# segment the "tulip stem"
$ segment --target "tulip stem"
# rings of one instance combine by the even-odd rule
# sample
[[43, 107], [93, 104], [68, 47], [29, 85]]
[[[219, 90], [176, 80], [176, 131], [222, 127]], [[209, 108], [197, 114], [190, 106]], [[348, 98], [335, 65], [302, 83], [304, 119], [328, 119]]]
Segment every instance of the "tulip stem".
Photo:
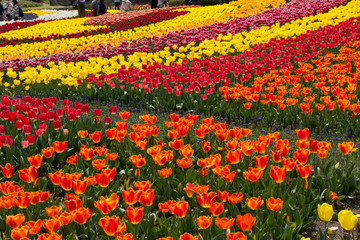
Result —
[[325, 225], [325, 231], [324, 236], [325, 234], [325, 240], [327, 239], [328, 231], [328, 223], [326, 220]]
[[256, 194], [256, 182], [253, 182], [253, 195], [255, 198]]

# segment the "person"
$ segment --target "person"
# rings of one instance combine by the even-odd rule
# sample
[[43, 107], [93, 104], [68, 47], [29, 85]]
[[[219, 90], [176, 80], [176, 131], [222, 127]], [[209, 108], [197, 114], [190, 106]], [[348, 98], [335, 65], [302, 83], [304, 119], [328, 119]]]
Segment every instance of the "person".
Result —
[[20, 18], [19, 14], [20, 10], [20, 8], [17, 2], [17, 0], [13, 0], [13, 6], [11, 12], [12, 10], [11, 14], [13, 19], [15, 20], [19, 20]]
[[96, 16], [98, 16], [99, 6], [99, 0], [93, 0], [92, 2], [93, 10], [93, 14], [94, 18]]
[[13, 19], [12, 15], [13, 9], [13, 7], [9, 0], [6, 0], [3, 6], [4, 10], [4, 17], [5, 21], [9, 21]]
[[124, 11], [130, 11], [131, 9], [131, 4], [130, 0], [122, 0], [122, 2], [120, 10], [121, 12]]
[[106, 13], [107, 11], [107, 6], [105, 4], [104, 0], [100, 0], [99, 7], [98, 15], [102, 15]]
[[115, 6], [115, 10], [120, 10], [120, 0], [114, 0]]
[[0, 21], [3, 21], [4, 19], [3, 14], [4, 16], [4, 9], [2, 4], [2, 0], [0, 0]]
[[112, 0], [106, 0], [106, 5], [107, 9], [111, 9], [112, 4]]
[[163, 8], [163, 0], [158, 0], [157, 3], [157, 8]]
[[151, 0], [151, 9], [157, 8], [158, 0]]
[[85, 4], [85, 0], [76, 0], [74, 4], [77, 5], [78, 9], [79, 18], [81, 18], [86, 17]]

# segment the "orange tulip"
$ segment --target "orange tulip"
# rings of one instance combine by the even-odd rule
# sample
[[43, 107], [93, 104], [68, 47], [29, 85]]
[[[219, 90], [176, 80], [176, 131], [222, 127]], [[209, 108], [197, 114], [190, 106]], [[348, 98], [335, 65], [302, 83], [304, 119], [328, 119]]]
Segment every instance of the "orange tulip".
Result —
[[214, 192], [209, 192], [211, 193], [206, 193], [198, 194], [196, 197], [196, 198], [201, 206], [204, 208], [210, 208], [211, 206], [214, 202], [217, 196], [218, 195]]
[[51, 182], [55, 185], [60, 185], [61, 177], [65, 174], [62, 172], [58, 171], [56, 172], [53, 174], [54, 173], [49, 173], [48, 175]]
[[21, 226], [25, 219], [25, 216], [22, 214], [19, 214], [15, 215], [6, 215], [6, 224], [7, 224], [12, 228], [19, 228]]
[[94, 206], [98, 209], [104, 214], [108, 214], [114, 210], [118, 206], [119, 202], [119, 196], [117, 195], [118, 194], [112, 193], [110, 197], [111, 198], [106, 199], [102, 196], [101, 196], [99, 201], [96, 201], [94, 202]]
[[74, 221], [79, 224], [85, 224], [87, 221], [92, 215], [92, 213], [90, 209], [86, 208], [79, 208], [71, 213]]
[[356, 150], [357, 150], [357, 148], [353, 148], [354, 146], [354, 142], [345, 142], [341, 143], [338, 143], [338, 147], [341, 151], [343, 154], [347, 155]]
[[64, 152], [67, 146], [68, 142], [67, 141], [61, 142], [57, 141], [53, 143], [53, 145], [55, 152], [60, 153]]
[[24, 227], [28, 228], [29, 232], [29, 234], [34, 234], [32, 235], [39, 233], [42, 227], [42, 220], [40, 219], [39, 218], [36, 222], [32, 221], [26, 222], [24, 225]]
[[62, 235], [58, 235], [57, 233], [48, 234], [50, 233], [43, 233], [45, 234], [38, 235], [38, 240], [62, 240]]
[[72, 194], [66, 194], [65, 197], [66, 199], [64, 203], [65, 203], [65, 208], [66, 206], [67, 211], [71, 212], [81, 207], [82, 201], [80, 200], [80, 196]]
[[263, 171], [259, 169], [255, 168], [253, 168], [249, 167], [248, 171], [244, 171], [243, 174], [244, 178], [249, 181], [252, 182], [257, 182], [263, 175]]
[[88, 134], [88, 131], [79, 130], [78, 132], [78, 136], [81, 138], [86, 138]]
[[55, 152], [55, 149], [53, 147], [49, 147], [41, 150], [41, 154], [47, 158], [51, 158]]
[[47, 220], [49, 219], [44, 219], [42, 223], [44, 228], [45, 228], [48, 233], [54, 233], [60, 228], [61, 224], [60, 220], [58, 219], [52, 218], [54, 219]]
[[189, 158], [184, 157], [184, 158], [180, 160], [181, 159], [177, 159], [176, 161], [177, 165], [181, 168], [189, 168], [192, 164], [192, 160]]
[[218, 196], [221, 202], [226, 202], [228, 197], [228, 192], [226, 190], [222, 191], [218, 190]]
[[304, 149], [308, 147], [309, 147], [310, 143], [310, 141], [304, 140], [297, 140], [296, 142], [296, 146], [300, 149]]
[[141, 192], [141, 194], [139, 198], [139, 203], [145, 206], [151, 206], [153, 204], [154, 200], [155, 194], [153, 189], [148, 189], [146, 190]]
[[241, 149], [242, 153], [244, 153], [244, 155], [249, 156], [254, 152], [255, 148], [255, 147], [252, 141], [247, 141], [243, 142], [240, 142], [239, 145]]
[[236, 140], [230, 140], [226, 143], [226, 147], [231, 150], [236, 150], [236, 149], [238, 145], [238, 141]]
[[150, 181], [136, 181], [134, 185], [135, 189], [145, 191], [150, 188]]
[[60, 186], [66, 191], [70, 191], [72, 188], [72, 184], [73, 176], [69, 174], [66, 174], [62, 176], [60, 180]]
[[122, 190], [122, 195], [124, 200], [128, 205], [132, 205], [138, 202], [142, 191], [136, 190], [138, 191], [135, 191], [131, 188], [130, 188], [126, 191], [127, 190]]
[[174, 148], [172, 149], [179, 150], [182, 146], [183, 148], [184, 144], [183, 139], [179, 139], [177, 140], [176, 140], [169, 142], [169, 147]]
[[130, 116], [130, 112], [126, 111], [122, 112], [119, 112], [119, 116], [123, 119], [122, 120], [126, 121]]
[[180, 240], [198, 240], [198, 238], [188, 233], [184, 233], [186, 234], [181, 235], [179, 239]]
[[146, 163], [145, 157], [144, 159], [141, 155], [133, 155], [129, 157], [129, 159], [135, 166], [135, 167], [139, 168], [143, 167]]
[[47, 208], [45, 208], [46, 214], [52, 218], [54, 218], [56, 216], [60, 215], [62, 212], [62, 208], [63, 210], [62, 206], [53, 206], [49, 208], [45, 207]]
[[330, 191], [329, 196], [330, 200], [336, 200], [338, 197], [338, 195], [334, 192]]
[[189, 143], [188, 145], [183, 145], [185, 146], [181, 147], [179, 151], [182, 156], [188, 158], [189, 158], [193, 155], [194, 151], [191, 147]]
[[196, 221], [197, 224], [199, 228], [203, 229], [207, 229], [211, 224], [212, 220], [211, 217], [207, 216], [201, 216], [197, 218]]
[[113, 161], [117, 159], [118, 157], [118, 153], [105, 153], [106, 160], [107, 158], [109, 161]]
[[[103, 146], [104, 147], [95, 147], [95, 151], [98, 156], [102, 156], [102, 155], [106, 154], [107, 150], [107, 148]], [[111, 159], [107, 158], [110, 160], [114, 160], [115, 159]], [[116, 157], [115, 160], [117, 157], [116, 155]], [[117, 154], [116, 152], [115, 154]]]
[[256, 165], [258, 169], [263, 170], [266, 168], [269, 158], [268, 155], [261, 156], [261, 155], [259, 156], [255, 156], [254, 159]]
[[168, 168], [164, 168], [160, 170], [157, 170], [160, 177], [166, 178], [170, 177], [172, 173], [172, 169], [170, 168], [166, 169]]
[[37, 171], [35, 167], [34, 166], [30, 166], [27, 170], [26, 168], [24, 169], [18, 170], [19, 176], [19, 178], [28, 183], [34, 183], [36, 186], [38, 182], [37, 175]]
[[253, 210], [257, 210], [264, 202], [263, 199], [262, 201], [260, 195], [258, 198], [254, 197], [253, 197], [249, 199], [247, 197], [246, 202], [246, 204], [249, 208]]
[[227, 229], [231, 228], [234, 224], [234, 220], [236, 219], [233, 218], [229, 219], [225, 217], [223, 218], [216, 218], [215, 221], [216, 226], [217, 226], [221, 229]]
[[123, 234], [123, 233], [126, 229], [126, 227], [125, 223], [123, 223], [119, 225], [119, 221], [120, 221], [119, 217], [115, 216], [110, 217], [106, 216], [99, 220], [99, 224], [103, 229], [105, 233], [109, 236], [117, 236]]
[[106, 167], [107, 167], [106, 162], [106, 160], [104, 159], [97, 159], [92, 161], [92, 165], [96, 170], [100, 170]]
[[283, 201], [279, 198], [276, 199], [272, 197], [267, 200], [266, 201], [266, 205], [269, 210], [276, 211], [280, 211], [278, 210], [282, 209], [283, 205]]
[[265, 142], [254, 141], [255, 151], [261, 154], [264, 154], [266, 151], [268, 144], [269, 143]]
[[296, 164], [295, 163], [294, 159], [290, 158], [286, 158], [288, 159], [284, 159], [280, 162], [282, 162], [283, 167], [285, 167], [287, 171], [292, 171], [294, 168]]
[[136, 208], [128, 207], [126, 211], [126, 214], [130, 223], [133, 224], [138, 224], [141, 220], [143, 217], [144, 207]]
[[16, 240], [29, 239], [27, 238], [29, 235], [29, 231], [27, 227], [24, 226], [20, 228], [15, 228], [11, 230], [11, 239]]
[[76, 164], [78, 159], [78, 155], [74, 154], [76, 155], [69, 156], [66, 161], [68, 163], [74, 165]]
[[209, 152], [211, 149], [210, 142], [206, 142], [204, 139], [201, 143], [202, 148], [204, 152], [205, 153]]
[[251, 217], [253, 216], [249, 213], [246, 214], [242, 216], [240, 215], [237, 216], [236, 223], [237, 225], [240, 229], [241, 230], [245, 232], [246, 231], [250, 231], [253, 227], [256, 221], [256, 217]]
[[217, 130], [215, 133], [219, 140], [223, 142], [226, 141], [229, 135], [229, 131], [226, 129], [220, 129], [222, 130]]
[[307, 161], [310, 154], [310, 150], [308, 149], [299, 149], [295, 152], [294, 153], [294, 157], [299, 163], [303, 165], [306, 164]]
[[59, 219], [62, 226], [64, 226], [70, 224], [72, 221], [72, 217], [71, 213], [65, 212], [64, 212], [57, 218]]
[[157, 239], [158, 240], [173, 240], [173, 238], [171, 237], [164, 237]]
[[227, 236], [227, 240], [247, 240], [247, 237], [241, 232], [237, 232], [235, 233], [229, 233]]
[[87, 181], [86, 180], [84, 181], [78, 180], [76, 181], [72, 181], [72, 185], [73, 191], [76, 193], [74, 194], [80, 195], [84, 193], [86, 189], [87, 185]]
[[99, 184], [102, 188], [106, 188], [109, 185], [112, 180], [111, 180], [110, 176], [106, 175], [108, 174], [100, 173], [102, 174], [96, 174], [95, 177], [98, 185]]
[[12, 177], [14, 172], [14, 168], [12, 167], [10, 163], [6, 163], [5, 166], [5, 167], [0, 166], [0, 168], [4, 177], [6, 178], [10, 178]]
[[304, 188], [308, 188], [308, 184], [307, 179], [310, 175], [312, 171], [312, 166], [308, 165], [304, 165], [298, 164], [300, 165], [296, 165], [296, 170], [298, 173], [300, 177], [304, 179]]
[[234, 151], [228, 151], [226, 156], [225, 157], [225, 161], [229, 163], [230, 164], [236, 164], [240, 162], [242, 157], [241, 151], [242, 150], [238, 149]]
[[180, 202], [176, 202], [173, 206], [173, 214], [174, 214], [179, 218], [184, 218], [186, 215], [188, 208], [188, 202], [184, 201], [178, 201]]
[[86, 148], [81, 148], [80, 151], [80, 153], [79, 153], [82, 158], [87, 161], [91, 160], [92, 156], [93, 158], [94, 153], [94, 149], [90, 148], [88, 148], [84, 147]]
[[234, 204], [236, 204], [242, 201], [243, 197], [243, 193], [239, 192], [241, 193], [234, 193], [230, 196], [227, 197], [229, 198], [227, 198], [229, 203]]
[[279, 151], [272, 152], [274, 151], [270, 150], [271, 155], [274, 161], [275, 162], [277, 163], [282, 161], [283, 155], [282, 157], [283, 153], [283, 152], [279, 150]]
[[269, 174], [272, 179], [277, 183], [281, 183], [285, 180], [286, 174], [287, 171], [285, 167], [281, 168], [277, 166], [271, 166], [271, 169]]
[[215, 202], [210, 206], [209, 211], [212, 216], [219, 216], [224, 210], [224, 202]]
[[232, 139], [236, 140], [240, 140], [238, 139], [242, 138], [242, 133], [241, 129], [237, 128], [239, 127], [235, 127], [231, 129], [230, 128], [229, 133]]
[[28, 207], [30, 203], [31, 199], [30, 197], [31, 197], [30, 193], [26, 192], [22, 193], [18, 193], [17, 198], [15, 200], [15, 205], [19, 208], [24, 209]]
[[114, 140], [116, 138], [116, 134], [118, 130], [116, 129], [118, 128], [110, 128], [112, 129], [107, 129], [105, 130], [105, 134], [108, 138], [110, 140]]
[[0, 197], [1, 203], [1, 207], [6, 209], [10, 209], [14, 206], [15, 202], [15, 197], [12, 195], [8, 196], [2, 196]]
[[309, 130], [310, 129], [306, 128], [302, 130], [300, 129], [296, 129], [295, 131], [299, 139], [303, 140], [307, 140], [309, 137]]
[[90, 140], [94, 143], [99, 143], [101, 141], [102, 135], [100, 131], [96, 131], [90, 134], [89, 135]]

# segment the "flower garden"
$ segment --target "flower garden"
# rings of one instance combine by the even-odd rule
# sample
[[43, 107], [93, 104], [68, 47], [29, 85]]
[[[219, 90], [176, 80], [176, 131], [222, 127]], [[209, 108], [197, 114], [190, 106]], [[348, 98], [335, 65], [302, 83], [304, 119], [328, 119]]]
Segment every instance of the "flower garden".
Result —
[[107, 14], [93, 18], [89, 10], [86, 18], [77, 18], [77, 11], [31, 11], [38, 19], [0, 24], [0, 239], [86, 239], [213, 240], [276, 239], [360, 239], [360, 137], [360, 90], [356, 88], [360, 79], [360, 0], [237, 0], [227, 4], [212, 6], [187, 6], [153, 9], [141, 8], [128, 12], [111, 11]]

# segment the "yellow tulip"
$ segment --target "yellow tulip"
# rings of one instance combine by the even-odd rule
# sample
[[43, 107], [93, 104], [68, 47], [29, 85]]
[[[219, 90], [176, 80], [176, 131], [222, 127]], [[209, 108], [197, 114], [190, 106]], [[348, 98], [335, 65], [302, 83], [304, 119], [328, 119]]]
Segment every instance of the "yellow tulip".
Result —
[[349, 231], [353, 229], [358, 222], [358, 219], [351, 211], [347, 210], [343, 210], [339, 212], [338, 216], [338, 220], [342, 228]]
[[321, 220], [325, 222], [326, 222], [330, 221], [333, 215], [333, 206], [329, 204], [325, 203], [321, 204], [323, 205], [318, 205], [317, 211], [318, 209], [318, 215]]

